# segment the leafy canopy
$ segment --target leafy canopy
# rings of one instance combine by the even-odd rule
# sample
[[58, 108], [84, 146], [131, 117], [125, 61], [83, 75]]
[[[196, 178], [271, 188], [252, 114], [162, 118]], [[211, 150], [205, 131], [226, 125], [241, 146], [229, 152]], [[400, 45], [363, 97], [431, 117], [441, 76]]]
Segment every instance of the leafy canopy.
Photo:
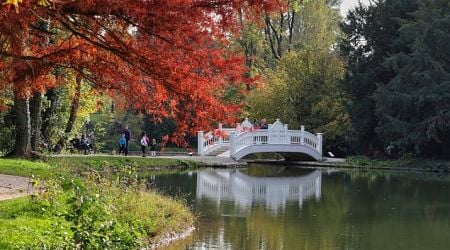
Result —
[[[8, 7], [0, 8], [0, 70], [1, 74], [0, 89], [11, 89], [25, 97], [36, 91], [43, 91], [56, 85], [54, 77], [49, 77], [56, 68], [70, 68], [76, 71], [99, 89], [115, 97], [133, 109], [139, 109], [152, 114], [158, 119], [169, 117], [177, 121], [178, 126], [176, 135], [181, 136], [210, 125], [211, 120], [233, 121], [240, 106], [223, 101], [225, 89], [232, 85], [237, 85], [252, 79], [242, 79], [245, 72], [242, 56], [228, 49], [229, 43], [228, 34], [236, 32], [236, 12], [256, 13], [273, 8], [276, 1], [215, 0], [211, 1], [196, 0], [140, 1], [131, 0], [113, 1], [109, 0], [51, 1], [47, 0], [13, 1], [8, 0], [3, 3]], [[14, 6], [16, 11], [9, 10], [9, 6]]]

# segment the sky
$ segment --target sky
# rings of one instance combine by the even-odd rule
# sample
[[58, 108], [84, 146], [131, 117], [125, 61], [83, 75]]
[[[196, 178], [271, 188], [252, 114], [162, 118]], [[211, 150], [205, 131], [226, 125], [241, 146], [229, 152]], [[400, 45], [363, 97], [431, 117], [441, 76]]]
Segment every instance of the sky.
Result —
[[[349, 9], [352, 9], [357, 5], [358, 1], [359, 0], [342, 0], [342, 3], [340, 9], [342, 15], [345, 16], [345, 15]], [[369, 3], [369, 0], [361, 0], [362, 3], [366, 5]]]

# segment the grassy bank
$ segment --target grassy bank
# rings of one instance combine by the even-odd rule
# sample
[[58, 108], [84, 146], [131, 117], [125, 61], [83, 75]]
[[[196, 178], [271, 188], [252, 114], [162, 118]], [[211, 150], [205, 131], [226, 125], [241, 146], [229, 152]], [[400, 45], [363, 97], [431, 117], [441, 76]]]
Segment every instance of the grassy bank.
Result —
[[49, 159], [45, 162], [35, 162], [23, 160], [0, 159], [0, 173], [27, 176], [38, 176], [46, 181], [42, 182], [38, 192], [34, 196], [0, 202], [0, 249], [107, 249], [138, 249], [152, 244], [167, 235], [181, 232], [189, 228], [193, 223], [193, 216], [184, 202], [159, 195], [151, 190], [147, 190], [145, 183], [141, 183], [137, 177], [136, 169], [150, 169], [187, 167], [191, 163], [176, 160], [109, 157], [59, 157]]
[[362, 156], [347, 157], [345, 164], [351, 167], [360, 168], [384, 169], [395, 170], [427, 171], [434, 172], [450, 173], [450, 161], [446, 160], [436, 159], [414, 158], [406, 158], [391, 160], [386, 160], [372, 159]]
[[39, 161], [33, 161], [14, 159], [4, 159], [0, 158], [0, 173], [5, 174], [29, 177], [34, 176], [44, 179], [62, 175], [67, 176], [78, 175], [83, 172], [91, 170], [112, 172], [119, 171], [126, 167], [132, 167], [138, 170], [182, 169], [185, 168], [192, 168], [197, 166], [195, 162], [175, 159], [153, 158], [127, 157], [105, 156], [70, 156], [68, 157], [49, 157]]
[[37, 176], [44, 178], [49, 177], [56, 173], [63, 173], [67, 170], [62, 169], [55, 165], [51, 165], [44, 162], [38, 161], [33, 161], [14, 159], [6, 159], [0, 158], [0, 174], [6, 174], [26, 177]]

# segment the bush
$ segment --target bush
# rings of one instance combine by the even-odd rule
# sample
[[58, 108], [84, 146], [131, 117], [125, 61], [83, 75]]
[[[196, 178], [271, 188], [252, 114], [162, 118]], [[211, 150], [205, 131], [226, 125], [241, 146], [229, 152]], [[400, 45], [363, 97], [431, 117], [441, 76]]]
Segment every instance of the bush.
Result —
[[3, 125], [0, 129], [0, 153], [3, 154], [10, 152], [14, 149], [15, 144], [14, 140], [15, 136], [15, 129], [10, 127], [3, 127]]

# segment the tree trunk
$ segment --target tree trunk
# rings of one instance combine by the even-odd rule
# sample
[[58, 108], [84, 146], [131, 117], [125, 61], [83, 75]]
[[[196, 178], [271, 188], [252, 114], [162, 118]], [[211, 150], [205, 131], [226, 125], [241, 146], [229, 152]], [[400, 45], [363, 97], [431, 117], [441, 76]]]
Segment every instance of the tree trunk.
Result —
[[30, 102], [31, 125], [31, 149], [35, 151], [39, 149], [40, 140], [41, 136], [41, 131], [42, 119], [41, 115], [42, 105], [41, 99], [42, 95], [40, 92], [36, 92]]
[[[51, 145], [51, 134], [52, 122], [52, 118], [56, 112], [57, 108], [59, 104], [59, 95], [57, 89], [53, 89], [48, 90], [45, 95], [46, 97], [50, 102], [50, 106], [46, 108], [42, 116], [42, 137], [44, 141], [44, 142], [48, 143], [49, 148]], [[57, 82], [59, 77], [60, 76], [57, 76]]]
[[29, 102], [29, 98], [24, 98], [19, 96], [19, 93], [15, 92], [14, 95], [14, 109], [16, 117], [16, 135], [15, 156], [26, 157], [30, 156], [31, 151], [30, 142], [30, 134], [31, 126], [30, 121]]
[[67, 135], [71, 133], [78, 114], [79, 104], [81, 92], [81, 86], [82, 80], [81, 75], [77, 74], [76, 79], [76, 86], [74, 96], [72, 100], [70, 114], [65, 130], [65, 137], [61, 138], [58, 144], [61, 146], [64, 146]]
[[111, 103], [111, 110], [110, 108], [111, 113], [115, 113], [115, 103], [113, 100]]

